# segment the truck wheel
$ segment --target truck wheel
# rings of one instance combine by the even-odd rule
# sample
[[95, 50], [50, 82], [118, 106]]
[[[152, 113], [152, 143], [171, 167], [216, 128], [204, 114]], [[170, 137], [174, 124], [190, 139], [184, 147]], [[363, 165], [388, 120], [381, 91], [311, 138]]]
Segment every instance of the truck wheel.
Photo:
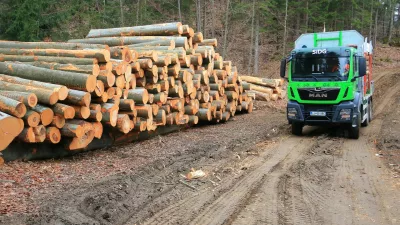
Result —
[[354, 128], [351, 124], [350, 127], [351, 125], [349, 132], [349, 137], [352, 139], [358, 139], [359, 137], [360, 132], [361, 120], [361, 115], [360, 113], [357, 117], [357, 126], [355, 127]]
[[294, 135], [301, 136], [302, 134], [303, 125], [299, 123], [292, 123], [292, 134]]

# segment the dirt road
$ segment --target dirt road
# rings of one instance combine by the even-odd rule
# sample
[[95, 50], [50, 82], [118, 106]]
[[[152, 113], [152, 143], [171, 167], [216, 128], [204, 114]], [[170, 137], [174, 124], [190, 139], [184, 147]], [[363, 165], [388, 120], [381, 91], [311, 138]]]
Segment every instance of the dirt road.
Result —
[[[38, 210], [29, 214], [14, 213], [7, 216], [0, 216], [0, 223], [7, 224], [195, 224], [400, 224], [400, 183], [398, 174], [400, 161], [400, 127], [399, 123], [400, 109], [400, 68], [379, 73], [375, 79], [376, 94], [374, 102], [375, 118], [369, 126], [361, 130], [362, 134], [359, 140], [350, 140], [342, 129], [306, 127], [303, 137], [291, 136], [285, 117], [284, 110], [269, 106], [259, 106], [253, 114], [239, 116], [229, 123], [212, 126], [203, 126], [138, 143], [79, 156], [64, 171], [73, 173], [73, 168], [78, 163], [93, 170], [93, 175], [100, 171], [109, 171], [100, 178], [91, 177], [87, 174], [80, 180], [74, 180], [73, 176], [60, 187], [56, 185], [44, 188], [47, 192], [32, 194], [27, 203], [39, 205]], [[113, 166], [98, 164], [92, 169], [93, 161], [86, 160], [96, 154], [106, 154], [112, 151]], [[191, 168], [202, 169], [208, 177], [187, 182], [183, 177]], [[52, 162], [44, 163], [32, 162], [37, 167], [51, 166]], [[123, 171], [114, 163], [127, 165]]]

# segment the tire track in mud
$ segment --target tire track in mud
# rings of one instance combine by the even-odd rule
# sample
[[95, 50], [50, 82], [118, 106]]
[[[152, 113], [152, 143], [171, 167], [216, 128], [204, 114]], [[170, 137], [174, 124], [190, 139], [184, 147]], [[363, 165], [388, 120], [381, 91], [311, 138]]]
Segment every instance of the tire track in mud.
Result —
[[252, 190], [257, 189], [260, 184], [268, 177], [268, 174], [286, 167], [298, 159], [306, 150], [309, 146], [309, 142], [296, 137], [293, 137], [282, 142], [274, 151], [274, 154], [266, 161], [260, 156], [261, 165], [256, 168], [231, 186], [225, 185], [226, 190], [219, 196], [211, 191], [207, 190], [201, 192], [189, 199], [185, 199], [168, 207], [147, 220], [144, 224], [184, 224], [184, 221], [192, 221], [187, 224], [221, 224], [228, 223], [233, 219], [232, 216], [239, 212], [243, 203], [245, 203], [251, 194]]

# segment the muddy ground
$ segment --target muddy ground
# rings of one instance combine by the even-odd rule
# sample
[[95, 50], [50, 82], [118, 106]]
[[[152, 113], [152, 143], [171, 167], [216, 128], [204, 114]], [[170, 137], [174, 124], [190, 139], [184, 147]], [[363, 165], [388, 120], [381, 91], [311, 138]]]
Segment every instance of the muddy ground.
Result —
[[[305, 127], [303, 137], [291, 136], [283, 108], [284, 104], [258, 103], [253, 114], [239, 115], [227, 123], [208, 126], [200, 126], [141, 142], [82, 154], [66, 159], [29, 162], [12, 162], [0, 168], [0, 214], [0, 224], [215, 224], [400, 224], [400, 118], [400, 67], [377, 67], [375, 81], [376, 94], [374, 100], [375, 117], [372, 123], [361, 130], [362, 134], [359, 140], [348, 139], [346, 131], [335, 128], [323, 128]], [[207, 173], [206, 177], [188, 182], [184, 177], [192, 168], [201, 169]]]

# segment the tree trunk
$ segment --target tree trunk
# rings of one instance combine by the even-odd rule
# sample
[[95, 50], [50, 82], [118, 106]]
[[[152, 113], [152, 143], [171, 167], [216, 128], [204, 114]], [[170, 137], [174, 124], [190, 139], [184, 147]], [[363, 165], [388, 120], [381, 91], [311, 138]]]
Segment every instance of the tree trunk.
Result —
[[178, 1], [178, 9], [179, 21], [182, 22], [181, 7], [181, 1], [180, 0], [176, 0]]
[[212, 37], [215, 37], [215, 10], [214, 12], [215, 8], [215, 0], [211, 0], [211, 33]]
[[223, 50], [223, 54], [222, 55], [224, 59], [226, 55], [227, 46], [228, 30], [228, 24], [229, 14], [230, 0], [227, 0], [227, 3], [225, 15], [225, 20], [224, 37]]
[[33, 106], [32, 110], [39, 113], [40, 114], [40, 118], [41, 122], [44, 126], [46, 126], [52, 123], [54, 115], [54, 111], [49, 108], [38, 104], [34, 108]]
[[286, 0], [285, 11], [285, 15], [284, 30], [283, 46], [283, 57], [287, 56], [286, 55], [286, 49], [287, 33], [287, 25], [288, 9], [288, 0]]
[[57, 92], [46, 89], [38, 88], [24, 85], [14, 84], [6, 82], [0, 81], [0, 90], [10, 91], [25, 92], [33, 93], [37, 96], [38, 100], [39, 103], [52, 105], [56, 103], [57, 103], [58, 99], [59, 99], [58, 94]]
[[27, 42], [7, 41], [0, 41], [0, 48], [27, 49], [58, 49], [73, 50], [94, 49], [108, 49], [108, 45], [96, 44], [72, 43], [58, 42]]
[[309, 0], [306, 0], [306, 6], [305, 21], [305, 29], [304, 33], [308, 33], [309, 19]]
[[27, 79], [35, 80], [44, 82], [55, 83], [66, 86], [69, 88], [80, 90], [84, 90], [90, 92], [94, 92], [96, 85], [96, 77], [94, 76], [78, 73], [46, 69], [32, 66], [24, 64], [12, 63], [4, 63], [0, 62], [0, 73], [16, 76]]
[[58, 99], [60, 100], [64, 100], [67, 98], [68, 92], [68, 88], [64, 86], [55, 84], [48, 83], [25, 79], [17, 77], [4, 75], [0, 74], [0, 81], [8, 82], [9, 83], [16, 84], [38, 88], [40, 88], [53, 91], [58, 93]]
[[254, 68], [253, 72], [254, 74], [258, 74], [259, 56], [259, 17], [257, 14], [256, 20], [255, 37], [255, 42], [254, 46], [255, 50], [254, 57]]
[[57, 63], [39, 62], [24, 62], [24, 64], [27, 64], [35, 66], [49, 69], [67, 71], [71, 72], [84, 73], [93, 75], [97, 77], [98, 76], [100, 72], [100, 68], [98, 64], [87, 65], [83, 65], [63, 64]]
[[0, 95], [0, 111], [1, 111], [10, 115], [14, 116], [18, 118], [22, 118], [26, 113], [27, 110], [25, 105], [22, 103], [13, 99]]
[[123, 0], [121, 0], [119, 1], [120, 5], [120, 13], [121, 23], [121, 27], [125, 26], [124, 25], [124, 21], [123, 6]]
[[32, 107], [36, 106], [38, 101], [37, 97], [35, 94], [26, 92], [7, 91], [5, 91], [1, 90], [0, 93], [0, 95], [10, 98], [23, 103], [27, 106]]
[[373, 40], [372, 39], [372, 29], [374, 20], [373, 17], [373, 10], [374, 0], [371, 0], [370, 15], [370, 20], [369, 35], [369, 41]]
[[125, 27], [106, 29], [91, 29], [86, 37], [87, 38], [114, 37], [121, 36], [155, 36], [176, 35], [183, 34], [183, 30], [181, 22], [174, 22], [172, 23], [168, 23], [154, 24], [141, 26]]
[[378, 19], [379, 7], [376, 8], [375, 20], [374, 35], [374, 39], [373, 44], [376, 45], [377, 41], [378, 25]]
[[96, 64], [98, 63], [98, 60], [93, 58], [81, 58], [65, 57], [61, 57], [41, 56], [35, 56], [15, 55], [4, 55], [0, 54], [0, 62], [10, 61], [25, 62], [45, 62], [49, 63], [51, 62], [63, 64], [87, 65]]
[[390, 0], [390, 4], [391, 3], [389, 7], [390, 13], [390, 18], [391, 16], [390, 21], [389, 28], [388, 33], [389, 31], [388, 38], [388, 43], [391, 43], [393, 30], [393, 25], [396, 9], [396, 4], [392, 1], [394, 0]]
[[252, 56], [253, 52], [253, 48], [254, 28], [255, 8], [256, 0], [253, 0], [252, 9], [251, 26], [251, 36], [250, 41], [249, 54], [248, 58], [247, 73], [250, 74], [251, 74]]

